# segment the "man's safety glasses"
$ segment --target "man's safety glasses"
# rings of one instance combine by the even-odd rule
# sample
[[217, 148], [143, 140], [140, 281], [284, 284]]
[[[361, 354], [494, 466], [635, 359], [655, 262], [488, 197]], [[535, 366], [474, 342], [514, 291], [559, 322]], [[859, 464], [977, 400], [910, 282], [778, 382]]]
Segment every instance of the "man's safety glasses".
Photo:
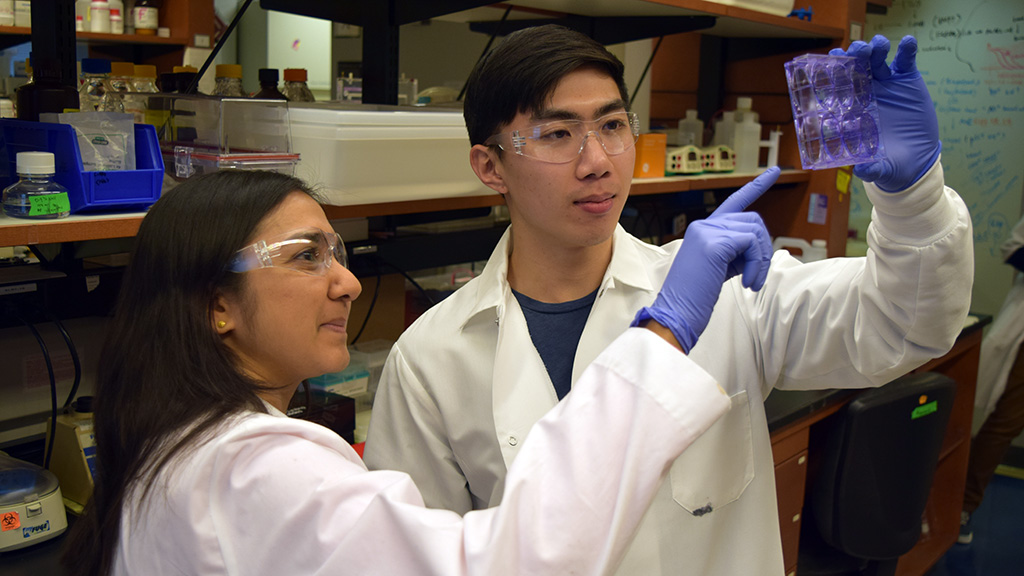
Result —
[[237, 251], [227, 267], [227, 271], [239, 273], [261, 268], [274, 267], [286, 268], [312, 275], [325, 275], [335, 260], [344, 267], [348, 267], [347, 253], [341, 237], [332, 231], [328, 233], [316, 228], [311, 228], [294, 231], [268, 240], [261, 240]]
[[593, 134], [607, 154], [611, 156], [620, 154], [633, 147], [639, 136], [639, 122], [635, 113], [623, 111], [609, 114], [592, 121], [574, 120], [559, 120], [536, 125], [530, 128], [497, 134], [490, 137], [484, 144], [491, 146], [497, 146], [503, 150], [512, 150], [517, 154], [549, 163], [559, 164], [571, 162], [582, 153], [588, 138]]

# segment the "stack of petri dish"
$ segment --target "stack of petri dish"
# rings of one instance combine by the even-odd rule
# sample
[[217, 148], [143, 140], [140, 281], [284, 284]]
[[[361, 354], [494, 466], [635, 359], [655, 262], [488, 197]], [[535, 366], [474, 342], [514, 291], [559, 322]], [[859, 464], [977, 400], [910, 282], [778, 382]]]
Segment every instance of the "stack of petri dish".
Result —
[[803, 169], [822, 169], [875, 161], [884, 157], [885, 153], [879, 133], [879, 118], [869, 70], [866, 63], [858, 62], [854, 57], [808, 54], [786, 62], [785, 67]]

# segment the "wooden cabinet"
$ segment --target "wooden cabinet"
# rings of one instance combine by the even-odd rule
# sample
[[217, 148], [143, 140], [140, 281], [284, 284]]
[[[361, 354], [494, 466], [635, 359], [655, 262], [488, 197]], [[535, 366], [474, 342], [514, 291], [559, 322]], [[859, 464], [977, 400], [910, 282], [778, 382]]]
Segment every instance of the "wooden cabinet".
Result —
[[805, 428], [800, 428], [785, 436], [773, 439], [772, 445], [776, 480], [779, 519], [783, 548], [783, 556], [786, 574], [792, 574], [796, 571], [806, 483], [808, 450], [807, 450], [809, 430]]
[[[922, 533], [915, 547], [899, 559], [896, 575], [901, 576], [919, 576], [927, 573], [956, 541], [963, 498], [970, 445], [971, 423], [983, 328], [992, 318], [984, 317], [980, 322], [965, 329], [951, 350], [943, 356], [925, 364], [912, 372], [937, 372], [947, 375], [957, 383], [956, 396], [922, 521]], [[821, 462], [823, 446], [814, 441], [815, 425], [831, 416], [856, 395], [858, 391], [832, 392], [828, 391], [787, 393], [776, 391], [768, 398], [769, 424], [780, 415], [772, 411], [799, 411], [800, 417], [787, 419], [787, 424], [771, 431], [771, 438], [775, 468], [778, 509], [784, 559], [787, 575], [797, 571], [801, 522], [807, 482], [816, 476], [815, 462]], [[791, 402], [781, 401], [773, 394], [793, 394], [801, 398]], [[801, 399], [806, 394], [810, 399]]]

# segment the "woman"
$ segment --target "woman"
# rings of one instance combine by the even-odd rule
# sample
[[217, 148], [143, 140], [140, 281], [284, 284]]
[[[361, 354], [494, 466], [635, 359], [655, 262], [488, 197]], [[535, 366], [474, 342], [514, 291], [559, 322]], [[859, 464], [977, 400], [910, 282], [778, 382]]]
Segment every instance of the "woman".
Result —
[[309, 422], [283, 417], [288, 403], [302, 379], [342, 369], [347, 363], [346, 330], [351, 305], [361, 286], [345, 266], [345, 249], [310, 190], [299, 180], [273, 173], [225, 171], [191, 179], [161, 197], [143, 220], [99, 366], [95, 406], [97, 468], [95, 492], [84, 516], [76, 523], [64, 561], [71, 574], [524, 574], [603, 573], [615, 567], [670, 462], [728, 408], [728, 400], [706, 374], [666, 342], [676, 343], [664, 328], [632, 329], [593, 365], [581, 385], [535, 429], [508, 476], [502, 506], [461, 516], [448, 511], [427, 509], [408, 476], [397, 472], [368, 472], [352, 448], [333, 432]]

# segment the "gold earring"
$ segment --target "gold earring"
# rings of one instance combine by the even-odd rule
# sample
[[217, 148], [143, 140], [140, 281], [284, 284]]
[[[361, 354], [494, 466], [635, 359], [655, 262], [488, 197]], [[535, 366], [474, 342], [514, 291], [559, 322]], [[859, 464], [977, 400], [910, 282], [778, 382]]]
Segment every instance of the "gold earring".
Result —
[[226, 325], [227, 323], [224, 321], [222, 320], [217, 322], [217, 326], [219, 329], [223, 329]]

